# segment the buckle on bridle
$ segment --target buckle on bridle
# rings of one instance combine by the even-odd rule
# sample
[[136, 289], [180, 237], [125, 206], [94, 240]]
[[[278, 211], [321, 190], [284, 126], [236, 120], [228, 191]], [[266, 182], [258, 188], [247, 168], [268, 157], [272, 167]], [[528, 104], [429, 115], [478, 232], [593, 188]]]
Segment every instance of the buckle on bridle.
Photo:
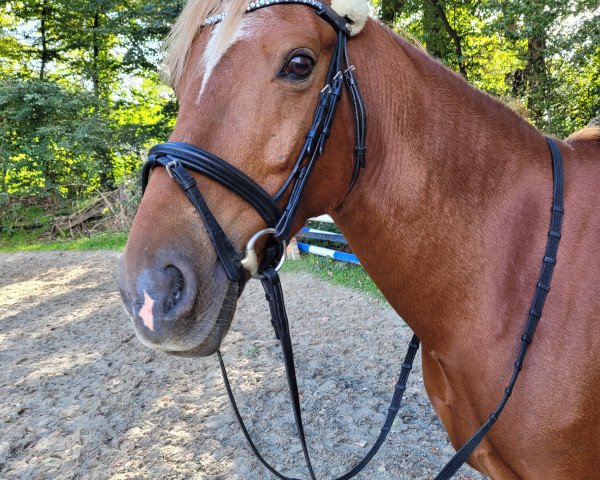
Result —
[[[277, 232], [275, 228], [268, 228], [259, 231], [250, 238], [247, 244], [245, 256], [241, 261], [242, 266], [248, 271], [253, 278], [259, 278], [257, 274], [258, 273], [259, 265], [258, 258], [254, 247], [259, 238], [265, 235], [274, 234]], [[286, 242], [282, 240], [283, 251], [281, 259], [275, 268], [276, 272], [280, 269], [285, 261], [286, 255]]]
[[173, 168], [179, 164], [179, 162], [178, 160], [174, 160], [165, 165], [165, 168], [167, 172], [171, 179], [174, 179], [174, 176], [171, 170]]

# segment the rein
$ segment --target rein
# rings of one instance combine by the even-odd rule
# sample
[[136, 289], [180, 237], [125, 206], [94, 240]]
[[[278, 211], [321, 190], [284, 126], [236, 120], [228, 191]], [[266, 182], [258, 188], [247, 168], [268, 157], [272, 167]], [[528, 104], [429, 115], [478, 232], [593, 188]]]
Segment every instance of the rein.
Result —
[[[347, 41], [352, 25], [327, 5], [313, 0], [261, 0], [249, 4], [246, 13], [274, 4], [299, 4], [308, 6], [336, 30], [337, 36], [324, 87], [320, 93], [311, 126], [305, 137], [305, 142], [290, 174], [278, 192], [272, 197], [257, 183], [238, 169], [212, 153], [183, 142], [170, 142], [157, 145], [150, 150], [149, 157], [142, 170], [142, 192], [146, 187], [153, 167], [163, 166], [180, 187], [200, 215], [220, 261], [230, 281], [238, 283], [240, 295], [248, 275], [261, 280], [269, 306], [276, 337], [281, 343], [289, 390], [299, 438], [311, 480], [316, 480], [309, 454], [303, 426], [290, 331], [278, 271], [285, 258], [285, 246], [308, 180], [318, 158], [323, 154], [343, 88], [347, 86], [354, 111], [355, 127], [355, 161], [348, 192], [352, 190], [360, 172], [365, 166], [366, 111], [347, 51]], [[550, 285], [561, 233], [564, 187], [562, 155], [555, 142], [547, 137], [553, 164], [553, 202], [550, 228], [542, 269], [511, 378], [498, 405], [486, 421], [456, 453], [434, 480], [449, 480], [465, 462], [497, 420], [512, 393], [537, 326]], [[268, 227], [256, 233], [248, 242], [245, 255], [241, 255], [233, 245], [210, 210], [189, 170], [201, 174], [218, 182], [242, 198], [258, 212]], [[363, 459], [348, 472], [336, 480], [347, 480], [359, 473], [375, 455], [387, 437], [399, 408], [420, 342], [418, 336], [412, 335], [386, 418], [376, 441]], [[216, 351], [228, 396], [243, 433], [256, 457], [273, 475], [283, 480], [299, 480], [281, 474], [263, 458], [252, 439], [239, 412], [227, 374], [221, 353]], [[264, 235], [271, 235], [271, 240], [266, 246], [260, 264], [254, 248], [256, 241]], [[202, 26], [211, 26], [223, 20], [225, 15], [221, 14], [207, 19]], [[282, 210], [279, 205], [287, 193], [289, 197]]]

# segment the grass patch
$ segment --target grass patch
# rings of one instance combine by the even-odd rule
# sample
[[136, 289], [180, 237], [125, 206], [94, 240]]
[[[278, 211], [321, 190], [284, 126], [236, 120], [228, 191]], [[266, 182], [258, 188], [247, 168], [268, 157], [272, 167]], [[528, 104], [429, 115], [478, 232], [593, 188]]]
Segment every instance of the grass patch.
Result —
[[375, 296], [380, 299], [384, 299], [382, 294], [370, 278], [365, 270], [360, 266], [333, 260], [326, 257], [321, 257], [314, 255], [303, 255], [301, 261], [287, 261], [282, 268], [282, 272], [306, 272], [332, 283], [356, 289]]
[[41, 240], [35, 235], [30, 233], [26, 234], [21, 233], [9, 236], [0, 237], [0, 252], [31, 251], [64, 250], [122, 250], [127, 240], [127, 233], [121, 232], [103, 233], [91, 236], [74, 239], [69, 238], [63, 240], [47, 241]]

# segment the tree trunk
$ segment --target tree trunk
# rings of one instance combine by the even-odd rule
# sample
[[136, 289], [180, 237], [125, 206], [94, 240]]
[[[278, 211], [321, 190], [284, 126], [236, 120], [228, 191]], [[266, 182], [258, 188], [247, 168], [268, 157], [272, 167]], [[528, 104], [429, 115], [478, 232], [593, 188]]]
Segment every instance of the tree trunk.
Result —
[[93, 48], [92, 57], [92, 79], [95, 97], [99, 98], [100, 94], [99, 67], [99, 58], [100, 50], [98, 36], [98, 30], [100, 26], [100, 14], [96, 12], [93, 19], [93, 41], [92, 50]]
[[6, 179], [8, 162], [4, 155], [3, 143], [0, 143], [0, 155], [1, 165], [0, 169], [1, 181], [1, 188], [2, 188], [1, 192], [8, 194], [8, 191]]
[[430, 0], [426, 0], [423, 5], [423, 37], [427, 50], [431, 55], [440, 60], [447, 60], [448, 55], [447, 40], [447, 36], [443, 32], [440, 25], [441, 21], [440, 21], [438, 12]]
[[39, 79], [44, 81], [45, 77], [45, 73], [47, 64], [50, 59], [50, 53], [48, 48], [47, 31], [47, 21], [50, 14], [50, 8], [47, 4], [47, 0], [43, 0], [41, 8], [40, 26], [41, 44], [41, 52], [40, 57], [41, 61]]
[[545, 58], [546, 40], [545, 35], [540, 32], [527, 38], [527, 63], [524, 71], [525, 83], [527, 87], [527, 107], [530, 112], [534, 120], [539, 122], [543, 118], [545, 109], [544, 105], [546, 98], [545, 92], [546, 90], [546, 62]]
[[462, 38], [454, 28], [450, 24], [440, 0], [430, 0], [432, 5], [434, 6], [441, 21], [443, 26], [453, 42], [460, 73], [466, 79], [468, 79], [467, 71], [462, 49]]
[[524, 69], [519, 68], [510, 74], [509, 74], [507, 79], [511, 86], [511, 95], [516, 98], [519, 98], [523, 96], [525, 90], [525, 86]]

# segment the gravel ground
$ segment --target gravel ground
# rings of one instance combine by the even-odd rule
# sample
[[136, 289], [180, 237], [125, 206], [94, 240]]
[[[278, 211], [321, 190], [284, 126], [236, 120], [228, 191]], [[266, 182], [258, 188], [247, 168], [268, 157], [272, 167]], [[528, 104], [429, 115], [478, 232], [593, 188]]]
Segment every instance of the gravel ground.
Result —
[[[151, 351], [138, 342], [120, 304], [115, 275], [117, 252], [43, 252], [0, 254], [0, 420], [0, 479], [228, 479], [268, 479], [273, 478], [254, 458], [246, 444], [227, 401], [216, 358], [182, 359]], [[324, 283], [306, 274], [283, 274], [283, 282], [293, 335], [306, 428], [317, 476], [327, 479], [343, 473], [365, 454], [381, 427], [410, 332], [394, 312], [382, 302], [357, 291]], [[260, 283], [251, 281], [242, 297], [231, 329], [222, 349], [246, 421], [264, 455], [288, 474], [306, 478], [300, 447], [295, 437], [280, 351], [273, 335]], [[453, 452], [446, 435], [429, 404], [422, 385], [420, 362], [418, 358], [401, 410], [385, 445], [358, 479], [431, 479]], [[463, 480], [484, 478], [466, 467], [455, 477]]]

